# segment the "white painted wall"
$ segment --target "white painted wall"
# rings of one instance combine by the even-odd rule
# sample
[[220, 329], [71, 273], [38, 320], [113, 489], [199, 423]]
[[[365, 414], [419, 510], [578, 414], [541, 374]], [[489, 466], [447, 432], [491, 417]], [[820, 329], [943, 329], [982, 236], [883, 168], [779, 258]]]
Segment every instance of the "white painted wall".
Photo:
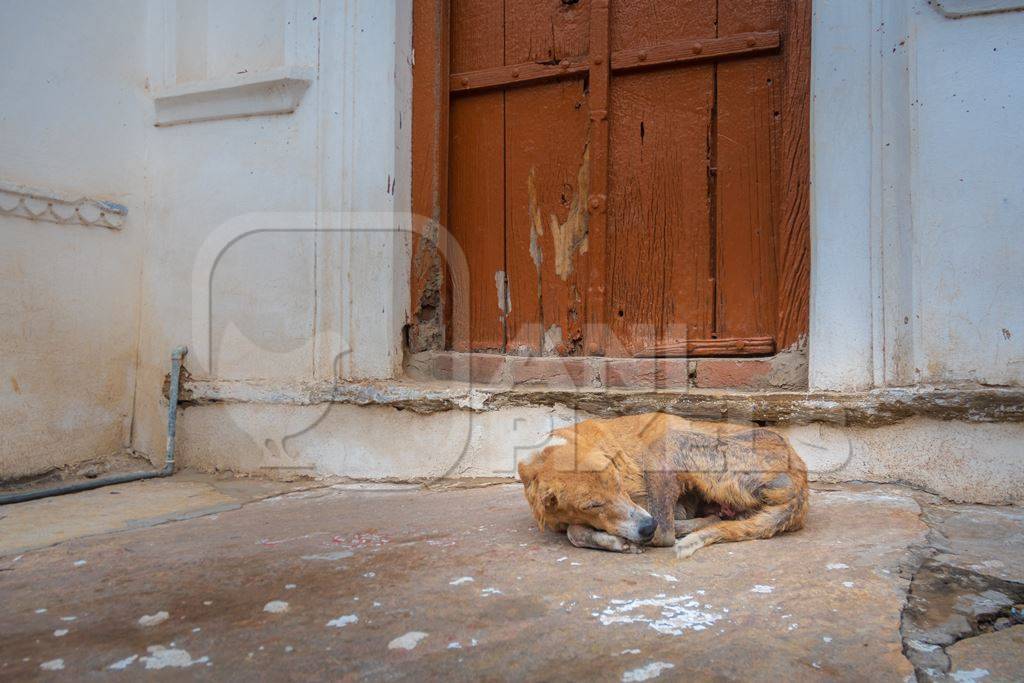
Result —
[[129, 441], [134, 385], [143, 236], [146, 229], [146, 173], [144, 112], [149, 103], [145, 92], [144, 39], [145, 7], [132, 0], [93, 0], [83, 3], [54, 0], [5, 0], [0, 8], [0, 182], [30, 186], [44, 194], [97, 197], [124, 204], [129, 211], [120, 231], [72, 222], [64, 225], [0, 214], [0, 480], [17, 477], [121, 450]]
[[[172, 347], [184, 343], [193, 349], [185, 364], [196, 376], [287, 383], [394, 377], [399, 371], [408, 294], [408, 235], [388, 231], [409, 227], [410, 0], [90, 0], [79, 2], [9, 0], [0, 9], [0, 180], [116, 200], [130, 210], [121, 231], [0, 217], [0, 479], [133, 446], [146, 454], [162, 454], [166, 413], [160, 394]], [[1024, 165], [1024, 79], [1023, 12], [949, 20], [922, 0], [816, 0], [813, 31], [811, 387], [844, 390], [893, 385], [970, 382], [1018, 385], [1024, 382]], [[254, 404], [189, 408], [182, 417], [180, 457], [185, 464], [261, 472], [286, 460], [320, 474], [403, 477], [435, 474], [468, 445], [465, 475], [501, 474], [510, 449], [528, 446], [555, 421], [574, 419], [563, 411], [516, 409], [473, 418], [458, 412], [426, 416], [384, 408], [321, 405], [290, 407]], [[856, 459], [844, 475], [908, 480], [946, 493], [970, 489], [980, 501], [983, 478], [1004, 478], [997, 499], [1020, 498], [1021, 483], [1014, 453], [1020, 427], [918, 423], [875, 431], [851, 431]], [[984, 477], [972, 479], [972, 443], [986, 443]], [[153, 102], [174, 103], [187, 122], [158, 118]], [[959, 464], [952, 470], [928, 454], [945, 451]]]
[[[220, 378], [288, 380], [387, 378], [400, 372], [402, 328], [408, 301], [408, 239], [388, 231], [408, 222], [395, 216], [409, 205], [410, 146], [407, 126], [410, 96], [411, 5], [403, 1], [249, 0], [152, 0], [150, 7], [150, 61], [156, 94], [189, 83], [195, 89], [221, 87], [225, 79], [254, 77], [288, 68], [310, 74], [311, 82], [291, 114], [205, 121], [150, 129], [151, 227], [144, 268], [142, 329], [135, 444], [146, 452], [159, 451], [165, 431], [165, 408], [159, 396], [171, 348], [184, 342], [193, 350], [185, 364], [195, 375]], [[209, 282], [209, 301], [195, 288]]]
[[969, 383], [1016, 385], [1024, 383], [1024, 233], [1024, 80], [1024, 11], [949, 19], [923, 0], [874, 0], [856, 3], [839, 0], [814, 1], [812, 76], [812, 272], [810, 371], [812, 388], [841, 390], [894, 385]]
[[[13, 0], [0, 8], [0, 181], [113, 200], [129, 206], [122, 231], [0, 217], [0, 435], [0, 479], [25, 475], [132, 446], [147, 454], [162, 454], [167, 410], [160, 397], [171, 349], [178, 344], [201, 347], [192, 337], [197, 318], [209, 321], [212, 349], [187, 359], [188, 369], [199, 376], [292, 380], [387, 378], [401, 370], [401, 332], [408, 299], [408, 237], [389, 231], [408, 226], [410, 145], [411, 4], [404, 0], [175, 0], [66, 2]], [[193, 279], [223, 226], [266, 222], [268, 217], [291, 230], [244, 233], [218, 253], [206, 273], [211, 295], [201, 311], [193, 311]], [[184, 109], [214, 118], [227, 113], [282, 112], [159, 126], [154, 103], [187, 92]]]

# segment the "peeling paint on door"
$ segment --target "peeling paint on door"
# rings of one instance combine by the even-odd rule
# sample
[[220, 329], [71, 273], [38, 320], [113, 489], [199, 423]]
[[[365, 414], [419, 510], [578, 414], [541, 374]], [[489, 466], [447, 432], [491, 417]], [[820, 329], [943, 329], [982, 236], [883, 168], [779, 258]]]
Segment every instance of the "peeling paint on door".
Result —
[[508, 291], [506, 272], [502, 270], [495, 271], [495, 283], [497, 294], [497, 302], [499, 310], [502, 312], [502, 319], [511, 312], [511, 302]]
[[588, 247], [588, 232], [589, 214], [586, 208], [589, 196], [589, 144], [584, 149], [582, 160], [577, 176], [577, 190], [571, 201], [569, 212], [565, 222], [559, 222], [555, 213], [551, 213], [549, 219], [554, 244], [555, 258], [555, 272], [565, 282], [572, 273], [574, 265], [574, 258], [577, 253], [586, 254]]

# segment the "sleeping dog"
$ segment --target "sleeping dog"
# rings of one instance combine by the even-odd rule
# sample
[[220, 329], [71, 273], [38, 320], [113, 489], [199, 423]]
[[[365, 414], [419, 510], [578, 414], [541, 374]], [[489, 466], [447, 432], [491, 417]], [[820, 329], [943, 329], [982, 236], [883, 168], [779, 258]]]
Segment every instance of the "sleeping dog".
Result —
[[654, 413], [603, 420], [589, 420], [551, 433], [565, 442], [549, 446], [517, 466], [527, 500], [541, 529], [548, 527], [566, 532], [573, 545], [622, 552], [641, 552], [644, 545], [675, 547], [678, 558], [688, 557], [700, 548], [719, 542], [772, 537], [776, 534], [801, 528], [808, 506], [806, 466], [783, 438], [771, 430], [731, 424], [693, 421], [664, 414]]

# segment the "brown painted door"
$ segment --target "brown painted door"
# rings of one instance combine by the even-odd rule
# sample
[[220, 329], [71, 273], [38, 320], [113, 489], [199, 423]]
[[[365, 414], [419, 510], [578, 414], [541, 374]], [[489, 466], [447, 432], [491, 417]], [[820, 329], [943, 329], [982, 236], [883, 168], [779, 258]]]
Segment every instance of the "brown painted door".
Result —
[[810, 0], [450, 0], [448, 80], [447, 226], [468, 262], [468, 331], [451, 345], [458, 350], [567, 355], [767, 355], [794, 342], [807, 328], [807, 127]]

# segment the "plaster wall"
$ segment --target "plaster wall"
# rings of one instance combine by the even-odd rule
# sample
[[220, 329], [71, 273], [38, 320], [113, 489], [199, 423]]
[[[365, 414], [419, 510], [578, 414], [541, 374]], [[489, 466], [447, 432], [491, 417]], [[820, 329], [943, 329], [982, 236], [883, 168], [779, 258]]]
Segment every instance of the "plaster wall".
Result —
[[144, 40], [145, 6], [129, 0], [94, 0], [84, 3], [55, 0], [13, 0], [0, 4], [0, 185], [0, 191], [22, 185], [42, 196], [35, 204], [87, 197], [116, 202], [128, 210], [119, 230], [85, 224], [74, 218], [63, 224], [13, 215], [7, 210], [22, 196], [16, 191], [4, 192], [0, 213], [0, 480], [19, 477], [118, 451], [129, 444], [134, 387], [143, 239], [146, 228], [146, 167], [144, 115], [149, 102], [145, 91]]
[[1024, 129], [1018, 123], [1024, 114], [1024, 43], [1024, 11], [950, 18], [924, 0], [874, 0], [857, 4], [840, 0], [817, 0], [814, 4], [812, 70], [812, 285], [809, 351], [811, 388], [841, 390], [921, 384], [973, 383], [1020, 386], [1024, 381], [1024, 299], [1016, 295], [1024, 281], [1024, 169]]
[[[186, 407], [179, 421], [183, 463], [204, 471], [226, 470], [288, 479], [300, 476], [407, 480], [458, 477], [515, 477], [515, 463], [547, 444], [547, 434], [552, 430], [593, 416], [564, 407], [516, 407], [483, 412], [456, 410], [422, 414], [385, 407], [226, 403]], [[967, 423], [916, 418], [899, 423], [871, 428], [816, 424], [778, 428], [808, 465], [812, 480], [829, 482], [857, 480], [908, 484], [954, 500], [987, 503], [1024, 503], [1024, 470], [1020, 466], [1020, 445], [1024, 440], [1024, 424]]]
[[[160, 452], [166, 421], [160, 390], [171, 347], [184, 343], [192, 349], [185, 365], [197, 377], [286, 380], [386, 378], [399, 373], [408, 276], [407, 238], [395, 213], [408, 204], [408, 76], [411, 41], [407, 2], [284, 0], [257, 3], [180, 1], [168, 4], [154, 0], [150, 7], [150, 64], [156, 93], [185, 84], [216, 89], [224, 80], [292, 69], [310, 80], [292, 113], [201, 121], [149, 128], [153, 182], [150, 232], [144, 271], [142, 329], [135, 444], [141, 451]], [[196, 290], [208, 286], [208, 296]]]
[[[130, 445], [153, 456], [163, 452], [166, 406], [159, 397], [173, 346], [188, 344], [187, 368], [195, 377], [286, 384], [391, 378], [400, 373], [408, 290], [409, 127], [411, 3], [406, 0], [151, 0], [137, 3], [91, 0], [81, 3], [9, 2], [0, 11], [0, 56], [15, 67], [0, 74], [2, 180], [114, 200], [129, 208], [121, 231], [0, 216], [0, 339], [4, 350], [0, 389], [0, 479], [28, 474]], [[1021, 73], [1024, 12], [949, 19], [921, 0], [815, 0], [812, 68], [812, 284], [810, 354], [812, 390], [971, 382], [1020, 386], [1024, 378], [1023, 228], [1024, 202]], [[184, 466], [269, 474], [392, 478], [509, 475], [516, 457], [539, 446], [549, 429], [588, 416], [560, 408], [511, 408], [479, 414], [458, 410], [422, 415], [392, 408], [337, 405], [287, 406], [256, 402], [188, 407], [179, 422], [179, 455]], [[1020, 461], [1021, 426], [913, 420], [876, 429], [811, 427], [786, 431], [819, 477], [905, 481], [952, 497], [991, 502], [1024, 499]]]

